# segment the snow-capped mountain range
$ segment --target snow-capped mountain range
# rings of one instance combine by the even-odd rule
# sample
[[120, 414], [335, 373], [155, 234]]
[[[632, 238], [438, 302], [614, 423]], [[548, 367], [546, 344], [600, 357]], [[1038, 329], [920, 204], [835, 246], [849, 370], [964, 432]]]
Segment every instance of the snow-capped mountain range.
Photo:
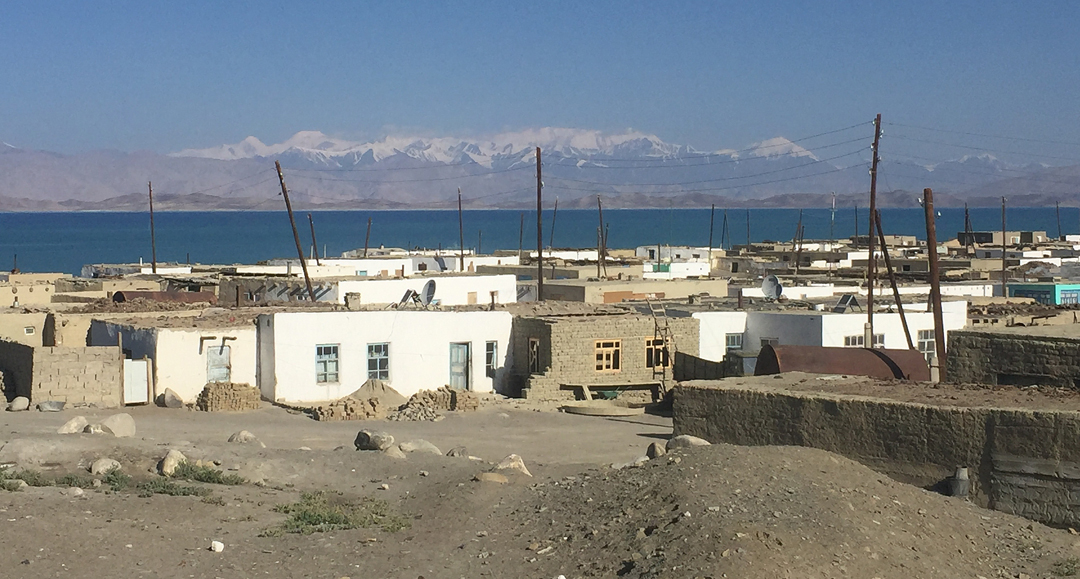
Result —
[[[281, 161], [294, 202], [303, 207], [346, 208], [419, 208], [455, 206], [458, 188], [469, 207], [526, 207], [535, 203], [535, 148], [542, 149], [545, 199], [561, 198], [561, 207], [593, 206], [599, 194], [612, 206], [822, 206], [821, 197], [834, 192], [855, 202], [868, 191], [869, 141], [843, 137], [791, 141], [779, 136], [737, 149], [704, 150], [665, 141], [655, 135], [633, 130], [618, 132], [549, 127], [472, 137], [392, 135], [365, 142], [329, 136], [319, 131], [302, 131], [279, 143], [267, 144], [252, 135], [234, 144], [178, 151], [167, 155], [97, 151], [68, 155], [23, 149], [5, 142], [0, 148], [0, 209], [144, 209], [147, 181], [152, 181], [161, 206], [177, 209], [273, 209], [279, 187], [273, 161]], [[1010, 165], [987, 153], [940, 162], [913, 157], [890, 159], [887, 149], [879, 171], [879, 191], [936, 189], [943, 203], [1025, 192], [1064, 200], [1074, 198], [1080, 187], [1080, 168]], [[914, 195], [902, 195], [896, 199], [913, 204]]]

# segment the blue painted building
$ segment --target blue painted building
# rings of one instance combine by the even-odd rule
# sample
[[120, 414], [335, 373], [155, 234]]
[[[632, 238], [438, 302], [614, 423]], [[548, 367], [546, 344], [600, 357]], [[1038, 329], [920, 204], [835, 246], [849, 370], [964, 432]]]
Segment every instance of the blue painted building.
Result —
[[1050, 305], [1071, 304], [1080, 303], [1080, 284], [1074, 283], [1059, 283], [1046, 282], [1042, 283], [1024, 283], [1008, 285], [1008, 297], [1027, 297], [1035, 299], [1039, 303]]

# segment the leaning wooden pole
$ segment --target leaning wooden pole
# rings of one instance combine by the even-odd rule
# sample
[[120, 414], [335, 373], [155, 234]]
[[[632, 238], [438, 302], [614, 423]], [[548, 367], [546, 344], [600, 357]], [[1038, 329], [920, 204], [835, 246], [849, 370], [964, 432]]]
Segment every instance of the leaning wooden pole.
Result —
[[558, 197], [556, 197], [554, 204], [553, 214], [552, 219], [550, 230], [548, 248], [554, 248], [553, 242], [555, 227], [555, 222], [557, 217], [558, 205]]
[[598, 256], [599, 260], [603, 265], [603, 276], [607, 277], [606, 264], [606, 236], [604, 230], [604, 225], [601, 198], [599, 194], [597, 197], [598, 207], [599, 224], [601, 235], [600, 253]]
[[939, 381], [946, 381], [946, 361], [945, 338], [943, 323], [937, 250], [935, 215], [933, 205], [933, 194], [931, 188], [925, 188], [923, 202], [925, 215], [927, 235], [927, 247], [929, 263], [930, 291], [930, 299], [933, 311], [935, 338], [935, 355], [937, 360], [939, 372]]
[[368, 251], [370, 239], [371, 227], [373, 218], [369, 217], [367, 223], [367, 228], [365, 237], [365, 241], [363, 257], [366, 258], [368, 257]]
[[543, 242], [542, 211], [542, 175], [541, 152], [540, 147], [536, 147], [536, 166], [537, 208], [536, 207], [537, 216], [537, 301], [543, 301]]
[[457, 193], [458, 193], [459, 234], [459, 244], [460, 266], [459, 270], [463, 272], [465, 271], [465, 263], [463, 229], [463, 216], [462, 203], [461, 190], [459, 186]]
[[156, 245], [155, 228], [154, 219], [153, 200], [152, 183], [148, 181], [149, 208], [150, 216], [150, 228], [152, 252], [152, 273], [157, 274]]
[[[884, 260], [888, 276], [901, 322], [904, 330], [907, 343], [910, 351], [915, 349], [907, 322], [902, 302], [893, 268], [891, 266], [891, 258], [888, 251], [883, 250]], [[880, 211], [878, 211], [875, 216], [876, 229], [883, 249], [885, 248], [885, 239], [880, 217]]]
[[312, 214], [308, 212], [308, 216], [312, 239], [313, 249], [317, 267], [322, 265], [321, 264], [319, 256], [318, 247], [313, 220]]
[[296, 225], [292, 208], [280, 163], [275, 160], [275, 164], [279, 178], [282, 194], [284, 198], [298, 255], [305, 280], [306, 287], [310, 301], [314, 302], [316, 299], [314, 295], [313, 288], [307, 267], [306, 261]]

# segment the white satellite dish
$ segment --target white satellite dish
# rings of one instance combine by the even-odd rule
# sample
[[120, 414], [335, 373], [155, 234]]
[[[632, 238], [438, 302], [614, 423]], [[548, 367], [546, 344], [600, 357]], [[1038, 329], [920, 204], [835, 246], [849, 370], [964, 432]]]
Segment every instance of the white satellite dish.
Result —
[[420, 296], [421, 302], [426, 309], [433, 301], [436, 289], [435, 280], [428, 280], [423, 289]]
[[766, 299], [773, 301], [777, 300], [780, 296], [782, 292], [782, 287], [778, 279], [775, 275], [769, 275], [764, 278], [761, 288]]

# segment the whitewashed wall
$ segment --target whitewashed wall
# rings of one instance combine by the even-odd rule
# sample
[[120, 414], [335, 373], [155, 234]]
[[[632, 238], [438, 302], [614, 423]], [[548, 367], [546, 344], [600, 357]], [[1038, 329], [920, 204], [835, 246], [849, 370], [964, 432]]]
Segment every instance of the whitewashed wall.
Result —
[[476, 292], [476, 304], [490, 304], [490, 291], [498, 291], [497, 303], [515, 303], [517, 295], [517, 283], [515, 275], [477, 275], [455, 276], [440, 276], [397, 279], [344, 280], [337, 282], [336, 302], [345, 304], [345, 294], [350, 293], [360, 293], [361, 304], [385, 304], [398, 302], [409, 288], [420, 293], [429, 279], [434, 279], [436, 286], [435, 298], [443, 305], [464, 305], [468, 303], [468, 293]]
[[[501, 389], [511, 366], [509, 355], [512, 317], [508, 312], [452, 312], [387, 310], [352, 312], [298, 312], [267, 314], [258, 317], [259, 361], [259, 384], [265, 399], [292, 402], [317, 402], [344, 397], [359, 389], [367, 379], [367, 345], [373, 343], [389, 343], [389, 385], [406, 397], [424, 389], [435, 389], [449, 383], [449, 351], [451, 343], [471, 343], [471, 390], [483, 392]], [[316, 345], [337, 344], [339, 348], [339, 381], [335, 383], [316, 383]], [[498, 342], [498, 369], [495, 379], [487, 378], [485, 370], [485, 346], [488, 341]]]
[[743, 311], [732, 311], [728, 312], [694, 312], [693, 317], [699, 321], [699, 357], [709, 360], [721, 361], [726, 354], [726, 334], [731, 333], [744, 334], [746, 330], [747, 312]]

